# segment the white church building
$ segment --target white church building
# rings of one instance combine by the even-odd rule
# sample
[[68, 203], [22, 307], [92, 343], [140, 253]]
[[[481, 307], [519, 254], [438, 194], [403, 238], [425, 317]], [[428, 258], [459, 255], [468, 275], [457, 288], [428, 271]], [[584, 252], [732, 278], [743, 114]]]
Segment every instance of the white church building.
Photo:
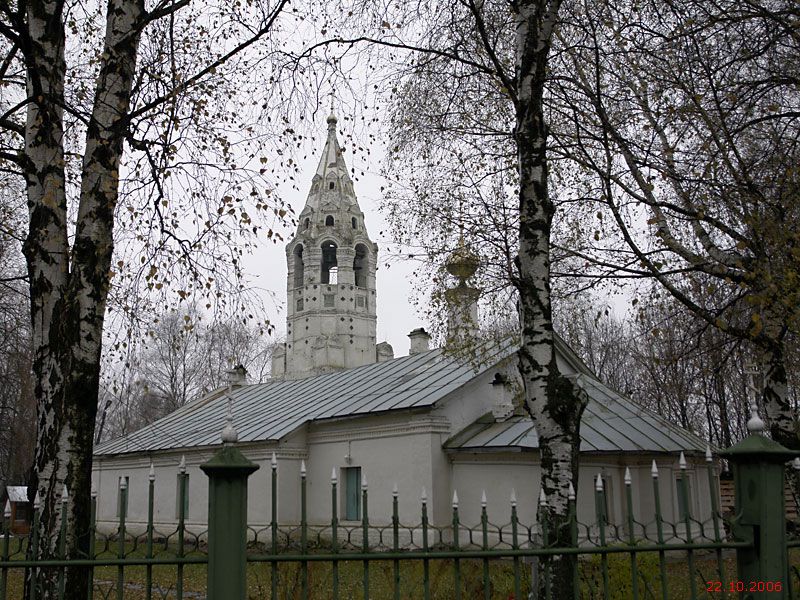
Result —
[[[521, 524], [533, 525], [539, 493], [538, 438], [519, 398], [514, 344], [488, 341], [478, 345], [479, 353], [468, 361], [429, 346], [430, 338], [421, 328], [410, 333], [410, 354], [396, 358], [389, 343], [376, 343], [376, 271], [378, 247], [370, 239], [337, 138], [335, 116], [328, 117], [328, 135], [296, 233], [287, 246], [287, 337], [284, 347], [274, 353], [271, 380], [249, 386], [242, 370], [231, 386], [192, 401], [171, 414], [131, 434], [99, 445], [95, 450], [92, 479], [97, 491], [97, 520], [100, 531], [116, 529], [120, 480], [127, 477], [128, 501], [126, 521], [129, 528], [144, 527], [147, 517], [148, 477], [152, 463], [156, 477], [154, 515], [156, 529], [170, 530], [177, 521], [177, 474], [183, 458], [188, 476], [187, 528], [193, 532], [206, 529], [208, 480], [199, 467], [221, 446], [220, 432], [225, 423], [230, 397], [239, 450], [261, 467], [249, 478], [248, 521], [256, 530], [269, 524], [271, 512], [271, 459], [274, 453], [278, 464], [278, 519], [283, 525], [300, 521], [300, 464], [306, 467], [309, 523], [323, 525], [330, 522], [330, 485], [332, 472], [338, 477], [340, 523], [359, 521], [361, 480], [368, 481], [370, 523], [390, 524], [393, 488], [398, 490], [400, 522], [419, 523], [421, 490], [425, 489], [431, 525], [444, 527], [452, 523], [451, 500], [457, 490], [462, 524], [480, 524], [481, 494], [485, 490], [489, 520], [507, 523], [513, 489]], [[576, 377], [590, 398], [581, 425], [582, 439], [577, 503], [580, 522], [594, 523], [596, 476], [602, 477], [609, 522], [620, 525], [627, 522], [624, 473], [630, 467], [635, 519], [650, 522], [655, 514], [651, 467], [658, 464], [664, 519], [678, 522], [683, 507], [678, 500], [678, 456], [686, 452], [689, 505], [693, 518], [707, 519], [711, 510], [709, 483], [704, 458], [705, 442], [605, 386], [564, 343], [557, 339], [557, 361], [563, 374]], [[452, 312], [450, 325], [468, 336], [470, 316], [475, 316], [474, 291], [465, 283], [470, 270], [463, 255], [452, 260], [466, 304]]]

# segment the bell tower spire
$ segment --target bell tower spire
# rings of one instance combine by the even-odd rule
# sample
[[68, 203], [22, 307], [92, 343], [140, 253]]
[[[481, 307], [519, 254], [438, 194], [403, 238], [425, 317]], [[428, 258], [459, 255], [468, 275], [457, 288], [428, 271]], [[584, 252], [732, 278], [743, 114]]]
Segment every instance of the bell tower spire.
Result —
[[273, 377], [296, 379], [376, 362], [376, 290], [375, 279], [378, 247], [369, 238], [353, 187], [353, 183], [337, 135], [337, 118], [332, 110], [327, 119], [327, 136], [305, 205], [299, 216], [297, 233], [286, 246], [288, 272], [287, 285], [287, 340], [284, 348], [277, 350], [273, 358]]

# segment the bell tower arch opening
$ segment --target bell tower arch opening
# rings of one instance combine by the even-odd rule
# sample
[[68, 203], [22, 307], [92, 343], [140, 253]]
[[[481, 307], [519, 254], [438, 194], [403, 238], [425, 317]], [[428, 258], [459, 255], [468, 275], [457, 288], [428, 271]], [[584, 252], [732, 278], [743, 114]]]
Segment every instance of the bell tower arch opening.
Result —
[[304, 283], [304, 272], [303, 249], [303, 244], [298, 244], [294, 249], [293, 256], [294, 254], [294, 287], [297, 288], [302, 287]]
[[324, 284], [332, 283], [331, 280], [331, 269], [337, 267], [338, 267], [337, 256], [337, 246], [335, 242], [329, 240], [322, 243], [321, 248], [322, 251], [320, 281]]
[[367, 275], [367, 266], [368, 250], [364, 244], [359, 243], [355, 247], [355, 255], [353, 263], [354, 281], [355, 286], [363, 288], [366, 287]]

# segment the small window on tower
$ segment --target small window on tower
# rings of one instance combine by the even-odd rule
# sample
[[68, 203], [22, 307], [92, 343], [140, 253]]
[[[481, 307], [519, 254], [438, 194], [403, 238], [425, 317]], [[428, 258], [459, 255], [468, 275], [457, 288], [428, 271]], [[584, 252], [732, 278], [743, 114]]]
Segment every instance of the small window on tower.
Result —
[[334, 190], [335, 188], [335, 184], [332, 180], [329, 184], [329, 188], [330, 190]]
[[323, 306], [326, 307], [334, 307], [334, 301], [335, 299], [333, 294], [324, 294], [323, 297]]
[[306, 230], [309, 229], [310, 225], [310, 219], [308, 218], [306, 218], [304, 222], [304, 227]]
[[296, 304], [297, 308], [295, 308], [299, 311], [302, 311], [304, 307], [304, 302], [303, 298], [298, 298]]
[[330, 268], [329, 273], [329, 279], [328, 283], [333, 284], [337, 284], [338, 282], [338, 267], [335, 266]]
[[354, 217], [353, 216], [351, 220], [352, 226], [352, 228], [355, 229], [357, 228], [357, 219]]
[[366, 304], [366, 300], [364, 296], [358, 296], [356, 300], [357, 309], [358, 308], [365, 308]]
[[328, 215], [326, 218], [325, 223], [326, 226], [334, 226], [334, 218], [332, 215]]

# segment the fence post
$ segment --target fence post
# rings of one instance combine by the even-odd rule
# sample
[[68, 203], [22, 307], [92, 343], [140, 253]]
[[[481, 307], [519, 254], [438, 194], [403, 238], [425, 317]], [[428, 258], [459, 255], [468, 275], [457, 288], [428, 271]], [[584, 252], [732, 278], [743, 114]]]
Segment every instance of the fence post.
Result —
[[[744, 591], [741, 596], [742, 600], [778, 599], [789, 598], [788, 587], [788, 556], [786, 538], [784, 483], [785, 463], [794, 457], [796, 453], [763, 436], [764, 424], [753, 410], [753, 415], [747, 425], [749, 434], [745, 439], [719, 454], [731, 462], [734, 474], [735, 506], [736, 518], [732, 524], [732, 532], [735, 540], [753, 542], [751, 547], [737, 549], [738, 582], [743, 583]], [[780, 582], [780, 592], [774, 591], [775, 582]], [[723, 582], [724, 588], [729, 589], [729, 582]]]
[[199, 466], [209, 479], [208, 545], [208, 600], [244, 600], [246, 596], [247, 483], [248, 477], [260, 467], [246, 458], [233, 445], [238, 439], [232, 426], [229, 401], [228, 423], [222, 433], [223, 447], [207, 462]]

